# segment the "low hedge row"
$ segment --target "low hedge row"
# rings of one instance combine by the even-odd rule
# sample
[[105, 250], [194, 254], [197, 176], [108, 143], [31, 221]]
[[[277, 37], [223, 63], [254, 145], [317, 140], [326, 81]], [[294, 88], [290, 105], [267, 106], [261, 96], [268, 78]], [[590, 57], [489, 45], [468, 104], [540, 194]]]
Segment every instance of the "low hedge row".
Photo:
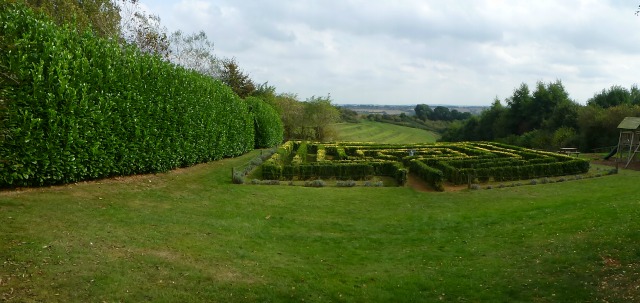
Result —
[[517, 180], [525, 180], [535, 178], [568, 175], [587, 173], [589, 169], [589, 162], [582, 160], [571, 160], [571, 161], [548, 163], [533, 164], [517, 166], [502, 166], [481, 168], [451, 169], [445, 164], [442, 171], [447, 180], [455, 184], [467, 184], [469, 175], [478, 178], [480, 182], [485, 182], [491, 179], [498, 182]]
[[267, 161], [262, 166], [263, 179], [278, 180], [291, 180], [295, 179], [300, 180], [319, 179], [358, 180], [368, 179], [373, 176], [386, 176], [394, 178], [398, 184], [404, 185], [407, 180], [407, 171], [400, 163], [394, 162], [354, 162], [344, 163], [322, 162], [311, 163], [295, 165], [279, 165], [274, 161]]
[[409, 167], [411, 172], [419, 177], [436, 190], [439, 191], [444, 191], [444, 180], [445, 180], [443, 172], [441, 170], [432, 167], [419, 160], [415, 159], [409, 162]]

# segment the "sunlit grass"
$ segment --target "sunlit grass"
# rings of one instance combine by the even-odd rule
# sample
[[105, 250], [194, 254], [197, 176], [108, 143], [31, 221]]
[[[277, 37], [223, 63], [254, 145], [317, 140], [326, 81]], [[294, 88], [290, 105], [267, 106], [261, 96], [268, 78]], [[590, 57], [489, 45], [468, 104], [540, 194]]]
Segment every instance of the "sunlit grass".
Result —
[[339, 123], [334, 125], [337, 131], [339, 141], [345, 141], [368, 142], [375, 142], [397, 144], [424, 143], [430, 143], [434, 142], [439, 138], [438, 134], [429, 131], [390, 124], [370, 121], [365, 120], [360, 123]]

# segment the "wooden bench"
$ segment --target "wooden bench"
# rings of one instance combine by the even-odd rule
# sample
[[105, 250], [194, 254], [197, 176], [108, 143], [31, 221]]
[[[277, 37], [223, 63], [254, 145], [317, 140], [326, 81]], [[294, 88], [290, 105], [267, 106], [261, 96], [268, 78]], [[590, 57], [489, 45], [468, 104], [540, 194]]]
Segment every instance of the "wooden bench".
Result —
[[560, 148], [559, 154], [560, 153], [568, 155], [575, 155], [577, 157], [579, 156], [579, 152], [577, 148]]

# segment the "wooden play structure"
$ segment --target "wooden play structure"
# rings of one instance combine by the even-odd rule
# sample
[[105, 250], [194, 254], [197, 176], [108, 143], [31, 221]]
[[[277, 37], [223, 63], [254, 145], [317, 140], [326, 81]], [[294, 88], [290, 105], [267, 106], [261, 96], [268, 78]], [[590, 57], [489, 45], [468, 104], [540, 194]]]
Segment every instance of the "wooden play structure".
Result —
[[626, 161], [625, 168], [629, 165], [634, 158], [636, 154], [640, 151], [640, 117], [626, 117], [618, 126], [620, 133], [619, 140], [617, 148], [618, 158], [620, 160], [626, 156]]

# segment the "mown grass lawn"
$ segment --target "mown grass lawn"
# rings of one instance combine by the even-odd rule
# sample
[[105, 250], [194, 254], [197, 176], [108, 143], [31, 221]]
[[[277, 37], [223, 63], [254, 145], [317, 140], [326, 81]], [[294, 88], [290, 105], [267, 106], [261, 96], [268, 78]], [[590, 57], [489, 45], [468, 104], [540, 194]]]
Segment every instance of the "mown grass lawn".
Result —
[[361, 123], [338, 123], [333, 125], [337, 128], [339, 141], [374, 142], [396, 144], [427, 143], [433, 143], [440, 137], [438, 134], [425, 130], [384, 123], [363, 120]]
[[231, 185], [230, 168], [250, 160], [256, 153], [162, 174], [90, 182], [58, 187], [0, 192], [0, 299], [11, 302], [206, 302], [287, 301], [404, 302], [408, 301], [493, 302], [626, 302], [638, 300], [640, 276], [640, 198], [637, 187], [640, 173], [626, 170], [617, 175], [561, 183], [477, 191], [422, 193], [406, 188], [313, 188], [281, 186]]

